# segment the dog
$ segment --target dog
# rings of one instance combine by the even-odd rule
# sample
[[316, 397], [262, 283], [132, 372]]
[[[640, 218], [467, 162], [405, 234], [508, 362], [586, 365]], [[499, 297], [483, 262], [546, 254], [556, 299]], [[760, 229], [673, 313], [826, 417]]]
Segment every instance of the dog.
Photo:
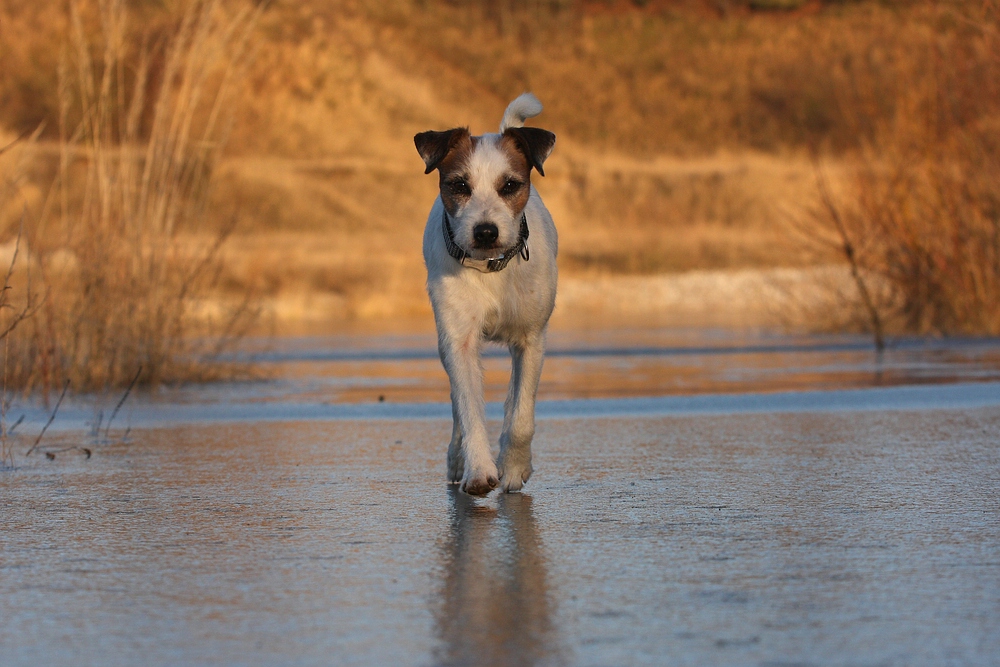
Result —
[[[544, 177], [544, 164], [555, 144], [555, 134], [546, 130], [524, 126], [524, 121], [541, 113], [543, 107], [535, 96], [526, 92], [508, 104], [497, 134], [471, 135], [468, 128], [423, 132], [414, 136], [415, 147], [426, 165], [425, 174], [438, 170], [440, 192], [429, 213], [423, 240], [423, 253], [427, 271], [427, 287], [436, 322], [440, 357], [450, 380], [454, 426], [447, 456], [448, 480], [467, 494], [483, 496], [499, 486], [505, 492], [519, 491], [532, 474], [531, 453], [536, 395], [543, 362], [546, 328], [555, 304], [557, 280], [557, 234], [553, 220], [530, 180], [532, 168]], [[497, 461], [493, 460], [487, 434], [481, 349], [487, 341], [507, 345], [512, 356], [512, 370]]]

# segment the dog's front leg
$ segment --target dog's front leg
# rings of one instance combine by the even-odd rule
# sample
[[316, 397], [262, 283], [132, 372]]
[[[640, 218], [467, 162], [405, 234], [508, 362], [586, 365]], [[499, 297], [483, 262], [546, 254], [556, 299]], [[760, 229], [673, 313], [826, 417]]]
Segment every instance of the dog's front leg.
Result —
[[511, 345], [512, 365], [512, 374], [505, 406], [505, 419], [500, 441], [500, 453], [498, 461], [502, 491], [509, 492], [520, 490], [532, 474], [531, 447], [535, 427], [534, 416], [536, 395], [542, 367], [544, 351], [544, 333], [538, 333], [528, 338], [524, 343]]
[[449, 470], [454, 462], [457, 468], [458, 456], [453, 456], [452, 447], [459, 445], [464, 467], [461, 482], [461, 490], [474, 495], [486, 494], [498, 485], [499, 476], [496, 465], [491, 456], [486, 427], [483, 373], [480, 357], [482, 337], [478, 329], [459, 336], [445, 336], [440, 345], [442, 360], [450, 380], [455, 423], [453, 427], [452, 444], [449, 448]]
[[[462, 442], [463, 442], [459, 409], [455, 393], [452, 391], [451, 398], [453, 418], [453, 431], [447, 454], [448, 482], [456, 485], [462, 481], [464, 474], [464, 464], [465, 458], [462, 449]], [[445, 354], [442, 351], [442, 360]]]

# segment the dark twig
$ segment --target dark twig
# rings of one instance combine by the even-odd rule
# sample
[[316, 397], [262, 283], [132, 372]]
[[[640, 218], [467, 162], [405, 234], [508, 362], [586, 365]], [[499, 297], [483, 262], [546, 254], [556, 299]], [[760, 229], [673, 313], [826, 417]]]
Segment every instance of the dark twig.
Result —
[[6, 435], [12, 435], [19, 425], [23, 422], [25, 418], [25, 414], [21, 414], [18, 418], [13, 425], [6, 429]]
[[818, 158], [814, 157], [814, 161], [817, 183], [822, 203], [829, 215], [841, 240], [841, 249], [850, 266], [852, 276], [856, 284], [872, 325], [875, 346], [877, 353], [881, 354], [885, 346], [882, 321], [862, 275], [854, 248], [842, 218], [829, 190], [825, 177], [820, 167]]
[[54, 454], [77, 450], [82, 452], [88, 460], [92, 455], [92, 451], [90, 448], [77, 445], [70, 445], [63, 448], [47, 450], [45, 453], [47, 458], [52, 459], [56, 458]]
[[10, 149], [19, 142], [26, 136], [30, 133], [28, 131], [24, 131], [17, 137], [6, 145], [0, 148], [0, 155]]
[[[0, 295], [0, 310], [12, 307], [9, 302], [9, 293], [12, 288], [11, 281], [20, 250], [20, 246], [23, 234], [26, 211], [21, 216], [19, 232], [16, 238], [14, 252], [6, 274]], [[5, 338], [22, 322], [34, 315], [32, 303], [30, 284], [30, 255], [27, 263], [28, 287], [26, 291], [26, 300], [24, 308], [18, 313], [12, 316], [10, 320], [0, 333], [0, 340]]]
[[53, 422], [70, 384], [69, 379], [64, 383], [64, 387], [49, 419], [41, 431], [35, 442], [30, 449], [26, 452], [25, 457], [29, 456], [38, 446], [42, 439], [46, 431]]
[[142, 371], [143, 366], [140, 364], [136, 373], [125, 392], [113, 411], [107, 423], [105, 431], [105, 438], [109, 437], [109, 433], [112, 422], [127, 399], [138, 380]]

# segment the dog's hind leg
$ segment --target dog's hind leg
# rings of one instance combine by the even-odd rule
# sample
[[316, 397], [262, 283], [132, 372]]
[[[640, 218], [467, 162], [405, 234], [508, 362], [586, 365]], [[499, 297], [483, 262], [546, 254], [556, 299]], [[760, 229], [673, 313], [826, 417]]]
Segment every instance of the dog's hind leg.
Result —
[[502, 491], [507, 492], [519, 491], [532, 474], [531, 447], [535, 426], [534, 418], [536, 395], [542, 367], [544, 352], [544, 333], [540, 332], [531, 336], [522, 344], [512, 344], [510, 348], [512, 359], [512, 374], [505, 406], [505, 419], [500, 441], [500, 452], [498, 463]]

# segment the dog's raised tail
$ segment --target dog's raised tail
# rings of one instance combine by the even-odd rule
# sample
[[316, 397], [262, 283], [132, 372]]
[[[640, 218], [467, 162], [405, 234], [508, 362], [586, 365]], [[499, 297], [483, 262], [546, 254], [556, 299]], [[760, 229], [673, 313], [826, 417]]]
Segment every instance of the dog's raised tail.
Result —
[[506, 109], [500, 125], [499, 132], [502, 134], [507, 128], [519, 128], [524, 126], [524, 122], [529, 118], [539, 115], [543, 109], [541, 102], [531, 92], [525, 92], [512, 101]]

